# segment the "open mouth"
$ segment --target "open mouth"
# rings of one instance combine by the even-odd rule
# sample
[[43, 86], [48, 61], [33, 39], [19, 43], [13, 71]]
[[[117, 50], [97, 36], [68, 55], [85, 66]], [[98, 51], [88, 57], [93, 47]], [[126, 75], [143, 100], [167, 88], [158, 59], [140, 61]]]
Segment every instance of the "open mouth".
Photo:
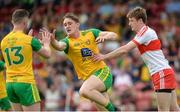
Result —
[[71, 30], [69, 29], [67, 29], [68, 34]]

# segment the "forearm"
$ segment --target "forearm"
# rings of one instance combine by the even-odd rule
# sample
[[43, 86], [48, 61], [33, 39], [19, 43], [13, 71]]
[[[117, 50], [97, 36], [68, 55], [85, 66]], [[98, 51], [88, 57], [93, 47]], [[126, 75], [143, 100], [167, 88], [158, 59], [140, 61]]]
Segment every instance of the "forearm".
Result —
[[136, 44], [134, 42], [130, 41], [129, 43], [121, 47], [120, 47], [117, 49], [105, 55], [104, 54], [104, 59], [109, 59], [121, 56], [128, 53], [128, 52], [136, 47]]
[[45, 59], [46, 58], [49, 58], [51, 55], [51, 50], [49, 46], [49, 44], [44, 44], [43, 47], [45, 56], [44, 54]]
[[117, 40], [118, 39], [118, 35], [117, 34], [113, 32], [110, 32], [104, 37], [108, 40]]
[[63, 51], [66, 47], [66, 43], [62, 42], [58, 42], [57, 40], [55, 40], [51, 41], [51, 43], [52, 47], [56, 49], [56, 50]]
[[124, 48], [123, 50], [123, 47], [121, 47], [105, 55], [105, 59], [110, 59], [122, 56], [122, 55], [127, 54], [127, 52]]

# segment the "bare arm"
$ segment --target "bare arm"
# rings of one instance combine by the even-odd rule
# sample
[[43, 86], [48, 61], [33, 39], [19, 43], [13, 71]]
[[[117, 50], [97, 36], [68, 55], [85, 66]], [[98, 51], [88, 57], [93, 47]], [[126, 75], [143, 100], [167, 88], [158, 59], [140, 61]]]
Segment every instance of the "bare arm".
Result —
[[61, 41], [59, 43], [58, 41], [54, 39], [55, 40], [51, 40], [51, 43], [52, 47], [56, 49], [56, 50], [63, 51], [66, 47], [66, 43]]
[[66, 43], [61, 41], [59, 43], [55, 38], [55, 34], [56, 30], [53, 30], [53, 32], [51, 38], [51, 43], [52, 47], [56, 49], [56, 50], [63, 51], [66, 47]]
[[107, 31], [102, 31], [102, 33], [101, 31], [99, 35], [96, 39], [96, 42], [99, 43], [104, 42], [106, 40], [117, 40], [118, 39], [118, 35], [116, 33]]
[[42, 47], [41, 48], [37, 53], [42, 56], [46, 58], [49, 58], [51, 54], [51, 51], [50, 46], [49, 48], [51, 34], [48, 32], [42, 32], [42, 38], [41, 43], [42, 41]]
[[136, 44], [131, 41], [132, 42], [130, 42], [127, 44], [121, 47], [120, 47], [117, 49], [109, 53], [104, 55], [102, 54], [98, 54], [93, 56], [93, 60], [95, 61], [99, 61], [109, 59], [118, 57], [128, 53], [129, 51], [136, 47]]

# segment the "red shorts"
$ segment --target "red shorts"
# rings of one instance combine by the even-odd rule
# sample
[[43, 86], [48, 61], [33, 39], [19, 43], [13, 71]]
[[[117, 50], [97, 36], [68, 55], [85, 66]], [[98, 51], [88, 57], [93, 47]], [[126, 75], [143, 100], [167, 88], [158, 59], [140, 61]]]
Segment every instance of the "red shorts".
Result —
[[154, 87], [154, 90], [165, 89], [175, 89], [176, 87], [176, 82], [174, 72], [172, 69], [165, 69], [163, 70], [162, 70], [158, 72], [157, 72], [151, 76]]

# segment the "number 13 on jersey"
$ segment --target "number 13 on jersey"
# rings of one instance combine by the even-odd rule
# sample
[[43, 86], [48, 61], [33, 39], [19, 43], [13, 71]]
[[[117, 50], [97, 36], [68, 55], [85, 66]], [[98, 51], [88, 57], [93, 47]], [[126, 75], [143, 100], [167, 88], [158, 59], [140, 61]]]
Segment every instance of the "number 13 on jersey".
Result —
[[[8, 59], [8, 63], [9, 65], [16, 64], [21, 64], [23, 62], [24, 58], [24, 57], [21, 53], [22, 47], [21, 46], [17, 46], [15, 47], [7, 48], [4, 50], [6, 55], [7, 61]], [[13, 57], [17, 57], [19, 59], [14, 59]]]

